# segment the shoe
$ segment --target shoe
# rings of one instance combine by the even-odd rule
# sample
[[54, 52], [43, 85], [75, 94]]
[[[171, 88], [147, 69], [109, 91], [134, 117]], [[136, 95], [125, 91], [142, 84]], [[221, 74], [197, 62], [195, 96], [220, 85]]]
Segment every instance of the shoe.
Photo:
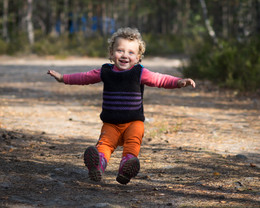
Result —
[[99, 153], [95, 146], [90, 146], [85, 150], [84, 157], [84, 162], [89, 171], [89, 179], [97, 182], [101, 181], [102, 177], [102, 175], [104, 172], [106, 168], [107, 164], [107, 162], [105, 158], [103, 153]]
[[120, 163], [120, 166], [117, 178], [116, 179], [119, 183], [124, 184], [128, 184], [126, 183], [130, 182], [131, 178], [135, 177], [138, 173], [140, 169], [140, 163], [138, 158], [130, 154], [128, 154], [124, 157], [123, 157]]

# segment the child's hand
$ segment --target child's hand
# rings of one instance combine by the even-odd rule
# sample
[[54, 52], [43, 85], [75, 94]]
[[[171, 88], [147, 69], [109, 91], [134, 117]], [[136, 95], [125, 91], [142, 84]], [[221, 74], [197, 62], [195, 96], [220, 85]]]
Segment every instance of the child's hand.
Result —
[[192, 79], [188, 78], [189, 79], [182, 79], [178, 80], [178, 87], [182, 88], [180, 87], [186, 87], [190, 85], [194, 88], [195, 88], [196, 84], [195, 83]]
[[63, 76], [59, 73], [53, 70], [48, 70], [47, 74], [49, 74], [55, 78], [58, 82], [63, 82]]

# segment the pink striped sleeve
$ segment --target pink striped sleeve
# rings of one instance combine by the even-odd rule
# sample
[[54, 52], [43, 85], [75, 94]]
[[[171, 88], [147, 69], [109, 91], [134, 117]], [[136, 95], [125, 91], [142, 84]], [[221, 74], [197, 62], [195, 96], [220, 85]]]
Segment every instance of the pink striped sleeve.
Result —
[[177, 83], [181, 78], [176, 77], [169, 75], [163, 74], [156, 72], [152, 72], [145, 68], [144, 67], [142, 72], [141, 79], [141, 84], [143, 84], [152, 87], [164, 88], [169, 89], [178, 88]]
[[86, 72], [77, 73], [71, 74], [65, 74], [63, 75], [63, 79], [65, 84], [74, 85], [83, 85], [94, 84], [100, 82], [101, 82], [101, 76], [100, 78], [101, 69], [96, 69]]

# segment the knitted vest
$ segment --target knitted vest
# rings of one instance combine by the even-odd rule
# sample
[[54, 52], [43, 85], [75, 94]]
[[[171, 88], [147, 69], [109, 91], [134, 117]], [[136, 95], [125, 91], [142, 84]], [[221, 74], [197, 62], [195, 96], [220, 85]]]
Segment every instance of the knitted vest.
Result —
[[141, 75], [143, 66], [138, 64], [133, 67], [132, 69], [125, 71], [116, 72], [112, 70], [114, 66], [111, 64], [104, 64], [101, 69], [101, 79], [104, 83], [103, 96], [103, 100], [102, 111], [100, 115], [101, 120], [108, 123], [119, 124], [127, 123], [132, 121], [139, 120], [144, 121], [143, 104], [143, 93], [144, 87], [141, 83]]

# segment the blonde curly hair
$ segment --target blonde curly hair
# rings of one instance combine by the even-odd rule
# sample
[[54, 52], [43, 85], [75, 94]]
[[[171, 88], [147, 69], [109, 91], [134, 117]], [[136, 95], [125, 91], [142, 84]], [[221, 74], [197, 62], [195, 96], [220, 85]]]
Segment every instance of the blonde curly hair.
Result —
[[122, 38], [133, 41], [136, 39], [139, 45], [139, 54], [137, 55], [140, 55], [139, 64], [144, 56], [145, 49], [145, 45], [146, 47], [144, 40], [143, 42], [142, 37], [140, 33], [137, 28], [131, 28], [127, 27], [125, 28], [121, 28], [117, 30], [118, 31], [114, 33], [110, 39], [108, 39], [108, 44], [109, 60], [112, 61], [111, 56], [112, 52], [113, 54], [113, 49], [116, 42], [117, 38]]

